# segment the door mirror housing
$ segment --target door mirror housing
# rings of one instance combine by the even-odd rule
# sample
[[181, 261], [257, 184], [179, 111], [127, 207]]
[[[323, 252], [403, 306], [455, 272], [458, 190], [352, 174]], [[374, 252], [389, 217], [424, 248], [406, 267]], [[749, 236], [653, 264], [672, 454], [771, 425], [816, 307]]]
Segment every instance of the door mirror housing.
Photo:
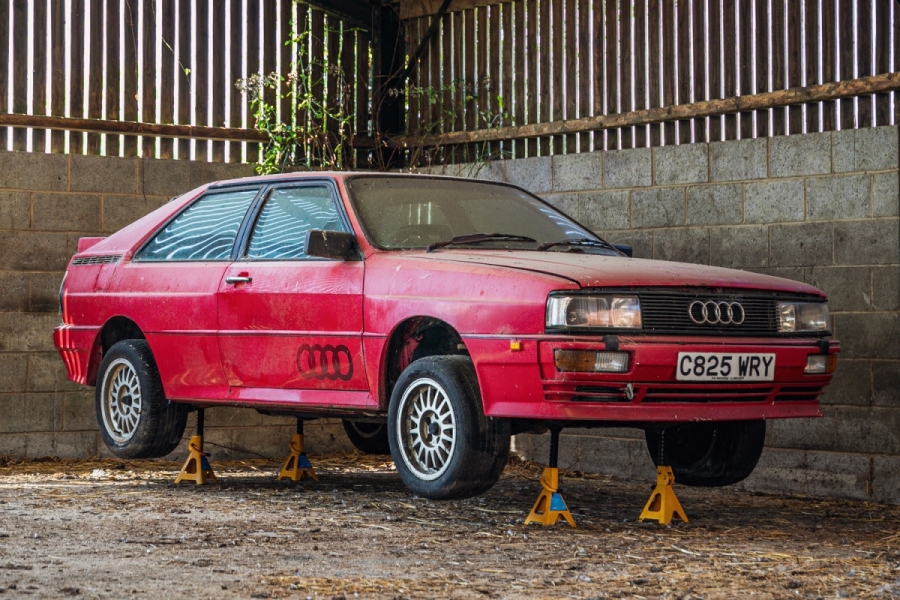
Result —
[[354, 234], [346, 232], [334, 231], [311, 230], [307, 233], [306, 248], [306, 253], [310, 256], [347, 261], [356, 261], [361, 260], [361, 252]]
[[632, 246], [625, 244], [613, 244], [614, 248], [615, 248], [624, 254], [628, 257], [633, 257], [633, 250]]

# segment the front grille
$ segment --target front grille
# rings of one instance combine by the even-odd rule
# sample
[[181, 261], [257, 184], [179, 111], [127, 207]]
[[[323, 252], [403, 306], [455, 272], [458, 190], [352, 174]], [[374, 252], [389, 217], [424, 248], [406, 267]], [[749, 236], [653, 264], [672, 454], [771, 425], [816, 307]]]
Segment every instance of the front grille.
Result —
[[73, 259], [72, 264], [75, 265], [90, 265], [116, 263], [121, 259], [122, 255], [96, 255], [98, 256], [78, 257]]
[[[748, 337], [778, 335], [778, 319], [776, 311], [776, 305], [779, 299], [797, 299], [796, 295], [777, 295], [773, 293], [736, 291], [717, 291], [690, 288], [679, 290], [639, 290], [643, 328], [643, 333], [725, 336]], [[741, 324], [697, 324], [692, 321], [688, 312], [690, 305], [696, 300], [703, 302], [738, 302], [743, 308], [746, 317]]]
[[[679, 333], [710, 335], [763, 336], [777, 334], [778, 326], [775, 297], [770, 296], [760, 296], [744, 294], [710, 293], [699, 290], [685, 292], [649, 291], [640, 292], [641, 311], [644, 331], [648, 333]], [[696, 324], [691, 319], [688, 312], [690, 305], [693, 301], [738, 302], [744, 308], [745, 316], [744, 321], [738, 325], [733, 324], [723, 325]]]

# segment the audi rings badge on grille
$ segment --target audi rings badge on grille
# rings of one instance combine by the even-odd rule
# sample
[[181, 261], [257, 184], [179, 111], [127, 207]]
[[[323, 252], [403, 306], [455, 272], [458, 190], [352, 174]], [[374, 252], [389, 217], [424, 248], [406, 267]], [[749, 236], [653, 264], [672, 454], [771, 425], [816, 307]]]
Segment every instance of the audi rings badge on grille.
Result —
[[740, 303], [732, 301], [717, 301], [711, 300], [707, 301], [695, 300], [690, 305], [688, 311], [689, 316], [692, 322], [696, 324], [723, 325], [739, 325], [743, 323], [746, 316], [745, 311]]
[[352, 356], [348, 348], [343, 345], [334, 346], [317, 344], [313, 345], [303, 344], [298, 350], [296, 363], [300, 375], [308, 379], [323, 379], [348, 381], [352, 378], [353, 370]]

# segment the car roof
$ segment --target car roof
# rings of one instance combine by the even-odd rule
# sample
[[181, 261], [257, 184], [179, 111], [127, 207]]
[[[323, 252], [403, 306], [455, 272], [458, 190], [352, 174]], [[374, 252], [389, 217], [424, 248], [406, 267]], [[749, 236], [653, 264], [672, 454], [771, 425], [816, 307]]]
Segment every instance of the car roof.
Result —
[[380, 171], [299, 171], [295, 172], [253, 176], [210, 182], [207, 187], [214, 187], [234, 185], [243, 185], [259, 183], [265, 184], [280, 181], [286, 181], [302, 179], [314, 179], [331, 178], [341, 180], [359, 176], [376, 176], [422, 178], [437, 178], [470, 182], [495, 183], [506, 185], [501, 182], [471, 178], [425, 173], [384, 172]]
[[[117, 231], [78, 255], [129, 254], [145, 240], [165, 221], [208, 190], [231, 186], [264, 185], [282, 181], [322, 180], [328, 178], [343, 183], [346, 179], [359, 176], [380, 176], [418, 178], [437, 178], [473, 182], [468, 178], [423, 174], [371, 171], [304, 171], [299, 172], [247, 177], [216, 181], [202, 185], [174, 198], [168, 203]], [[487, 180], [481, 183], [495, 183]]]

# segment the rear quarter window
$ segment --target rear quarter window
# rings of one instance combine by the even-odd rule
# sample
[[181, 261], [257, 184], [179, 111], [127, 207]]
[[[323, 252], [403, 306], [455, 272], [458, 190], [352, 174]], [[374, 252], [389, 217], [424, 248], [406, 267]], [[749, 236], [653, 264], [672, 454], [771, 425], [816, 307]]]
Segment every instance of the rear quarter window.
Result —
[[141, 261], [204, 261], [229, 260], [234, 242], [243, 219], [258, 191], [254, 189], [208, 194], [192, 204], [160, 230], [143, 249], [137, 259]]

